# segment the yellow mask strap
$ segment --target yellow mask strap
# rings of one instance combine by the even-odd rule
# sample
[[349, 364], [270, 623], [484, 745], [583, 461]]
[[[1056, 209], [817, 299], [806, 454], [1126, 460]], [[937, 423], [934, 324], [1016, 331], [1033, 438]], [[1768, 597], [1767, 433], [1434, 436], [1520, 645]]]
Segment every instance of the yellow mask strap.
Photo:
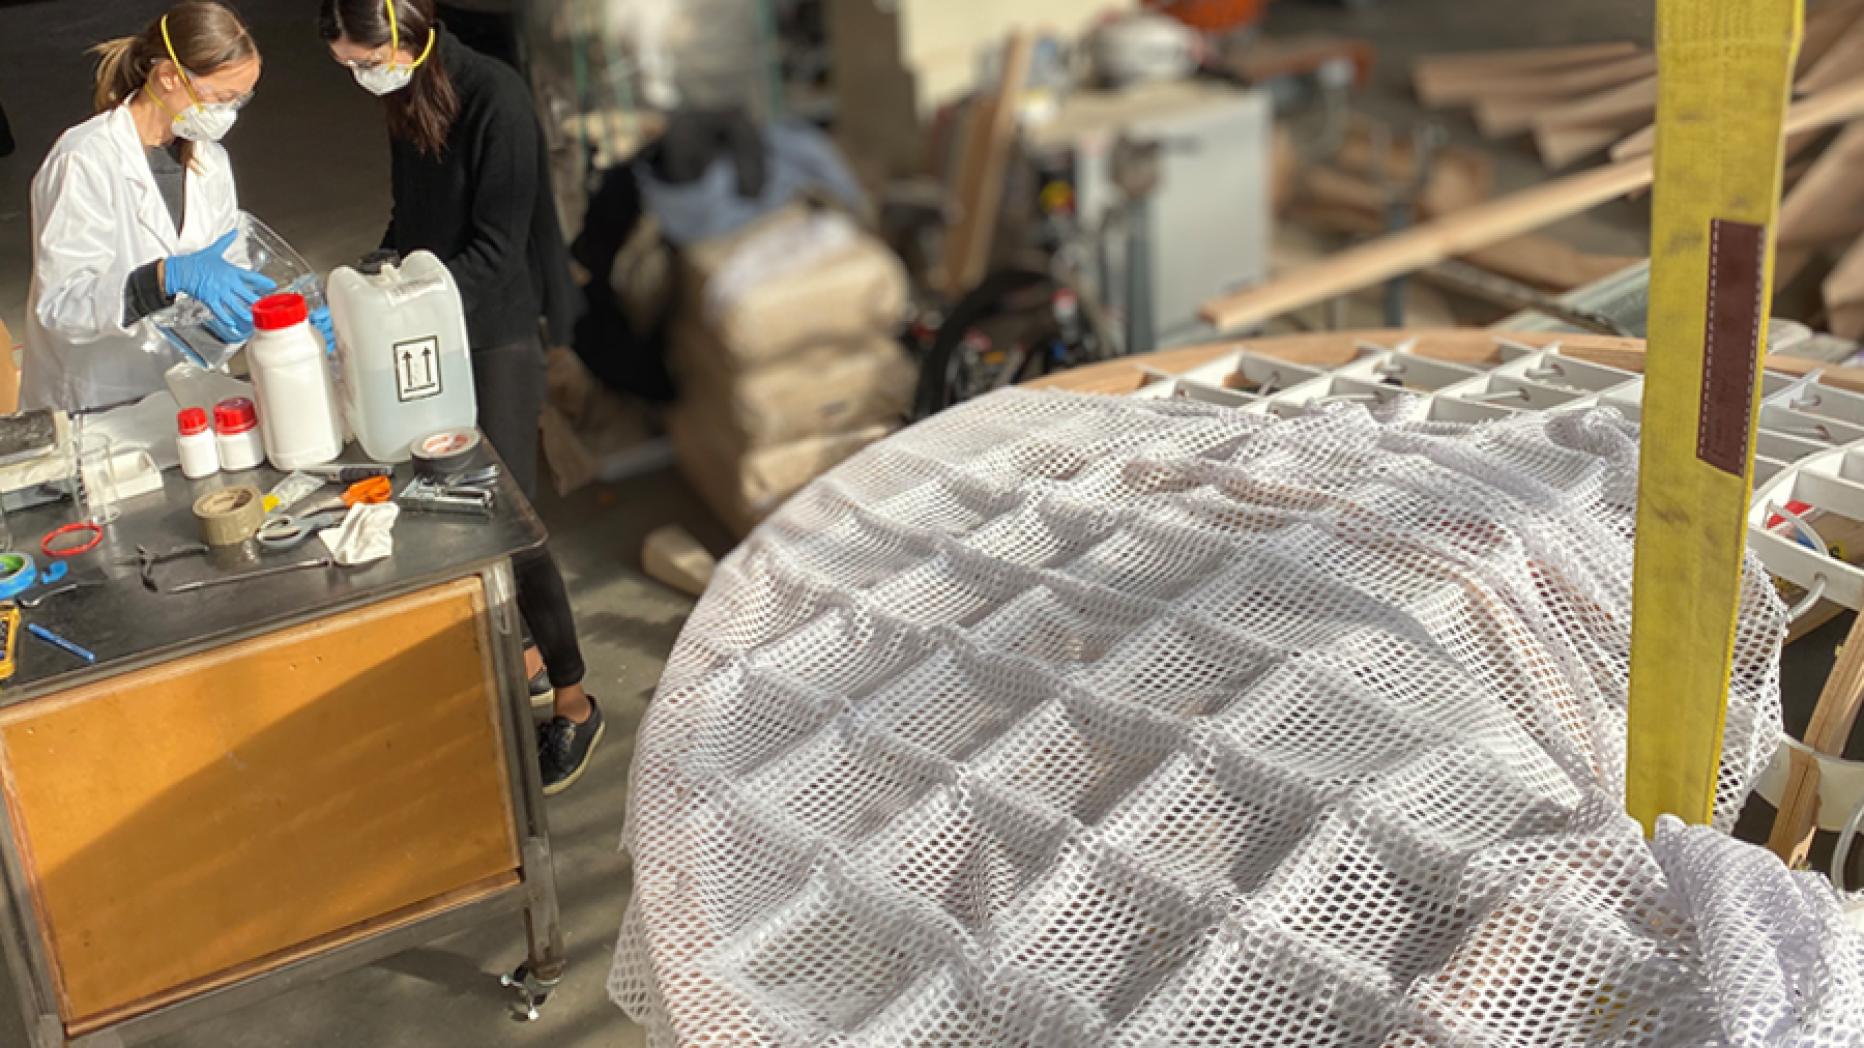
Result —
[[[178, 74], [186, 90], [196, 107], [201, 106], [201, 100], [192, 87], [191, 80], [179, 58], [172, 42], [168, 26], [168, 15], [164, 14], [160, 21], [161, 29], [165, 45]], [[169, 110], [172, 115], [179, 119], [178, 115]]]
[[[384, 0], [391, 32], [391, 54], [388, 62], [391, 67], [396, 64], [395, 57], [400, 51], [396, 0]], [[416, 69], [426, 62], [434, 49], [438, 33], [430, 28], [429, 38], [421, 55], [407, 68]]]

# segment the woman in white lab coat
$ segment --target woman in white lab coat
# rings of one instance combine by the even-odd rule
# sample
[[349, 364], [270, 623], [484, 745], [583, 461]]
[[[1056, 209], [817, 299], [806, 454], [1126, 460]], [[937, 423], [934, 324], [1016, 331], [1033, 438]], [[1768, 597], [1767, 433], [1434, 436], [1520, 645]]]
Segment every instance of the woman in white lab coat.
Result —
[[34, 263], [22, 369], [22, 404], [28, 408], [54, 406], [77, 411], [131, 401], [163, 387], [163, 373], [180, 358], [148, 316], [186, 294], [212, 310], [216, 333], [235, 341], [250, 333], [250, 308], [273, 282], [226, 259], [237, 232], [237, 194], [227, 154], [218, 143], [254, 90], [262, 66], [254, 40], [236, 14], [217, 3], [190, 0], [176, 5], [139, 35], [99, 45], [94, 117], [66, 132], [54, 146], [32, 184]]

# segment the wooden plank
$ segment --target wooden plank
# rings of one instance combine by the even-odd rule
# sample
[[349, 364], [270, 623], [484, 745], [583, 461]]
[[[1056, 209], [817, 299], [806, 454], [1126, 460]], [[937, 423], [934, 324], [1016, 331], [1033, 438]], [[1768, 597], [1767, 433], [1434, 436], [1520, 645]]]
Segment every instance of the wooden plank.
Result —
[[1654, 123], [1624, 137], [1611, 148], [1609, 156], [1615, 162], [1622, 162], [1626, 160], [1649, 156], [1654, 147], [1656, 136]]
[[1859, 172], [1864, 169], [1864, 122], [1846, 127], [1825, 151], [1814, 161], [1802, 180], [1787, 193], [1782, 204], [1778, 242], [1782, 248], [1816, 247], [1864, 236], [1864, 179], [1859, 178]]
[[1600, 64], [1637, 56], [1639, 47], [1628, 40], [1605, 43], [1541, 49], [1519, 49], [1424, 56], [1413, 63], [1413, 84], [1420, 101], [1434, 107], [1466, 103], [1480, 97], [1480, 86], [1496, 77], [1514, 77], [1529, 73], [1543, 74], [1579, 66]]
[[1201, 313], [1205, 320], [1222, 330], [1250, 325], [1335, 296], [1364, 288], [1533, 230], [1616, 197], [1650, 182], [1651, 164], [1646, 159], [1596, 169], [1471, 207], [1461, 212], [1349, 250], [1248, 291], [1207, 302]]
[[1801, 95], [1813, 95], [1864, 75], [1864, 21], [1859, 21], [1844, 30], [1825, 53], [1795, 82], [1795, 92]]
[[1413, 74], [1443, 71], [1461, 71], [1502, 69], [1548, 69], [1635, 55], [1640, 49], [1636, 42], [1621, 40], [1538, 48], [1517, 48], [1463, 52], [1444, 52], [1421, 56], [1413, 62]]
[[[1854, 622], [1822, 691], [1803, 741], [1815, 752], [1827, 756], [1842, 756], [1864, 702], [1864, 615], [1860, 615]], [[1804, 861], [1815, 833], [1820, 793], [1820, 772], [1817, 762], [1798, 752], [1793, 753], [1787, 782], [1767, 846], [1791, 866]]]
[[1608, 127], [1567, 127], [1537, 127], [1534, 134], [1536, 149], [1547, 167], [1556, 170], [1565, 168], [1582, 159], [1606, 151], [1621, 135], [1622, 131]]
[[[1828, 311], [1836, 318], [1839, 311], [1864, 306], [1864, 239], [1859, 239], [1844, 253], [1822, 285], [1822, 295]], [[1835, 325], [1831, 332], [1845, 338], [1858, 338], [1863, 332], [1839, 331]]]
[[648, 576], [680, 592], [693, 597], [702, 597], [717, 570], [717, 560], [688, 531], [677, 525], [668, 525], [652, 531], [645, 540], [642, 553], [643, 569]]
[[1835, 306], [1828, 304], [1826, 328], [1832, 334], [1858, 341], [1864, 341], [1864, 302]]
[[1020, 96], [1028, 75], [1034, 48], [1034, 37], [1027, 32], [1014, 32], [1005, 46], [1001, 75], [994, 94], [982, 102], [972, 115], [957, 187], [958, 219], [949, 232], [944, 249], [941, 289], [947, 297], [956, 300], [980, 281], [987, 270], [1001, 211], [1005, 179], [1015, 142]]
[[518, 869], [518, 858], [482, 586], [472, 578], [11, 707], [0, 715], [0, 772], [25, 861], [27, 886], [46, 933], [63, 1015], [74, 1024], [217, 979], [339, 932]]
[[1655, 111], [1658, 92], [1658, 78], [1654, 75], [1600, 92], [1562, 106], [1555, 107], [1536, 115], [1533, 121], [1535, 128], [1549, 127], [1598, 126], [1619, 127], [1628, 123], [1634, 126], [1649, 121]]
[[[1648, 185], [1654, 175], [1650, 158], [1639, 158], [1588, 170], [1469, 208], [1462, 212], [1356, 248], [1244, 292], [1210, 301], [1201, 312], [1205, 320], [1223, 330], [1260, 322], [1293, 309], [1364, 288], [1538, 228]], [[1864, 113], [1864, 79], [1795, 104], [1786, 119], [1786, 131], [1792, 134], [1853, 119]]]
[[1515, 67], [1500, 67], [1478, 73], [1437, 78], [1419, 93], [1425, 104], [1435, 107], [1473, 103], [1503, 95], [1518, 97], [1570, 97], [1601, 90], [1656, 74], [1657, 68], [1655, 55], [1635, 54], [1599, 63], [1551, 70]]
[[1640, 116], [1646, 120], [1654, 113], [1656, 96], [1656, 75], [1650, 75], [1575, 99], [1568, 93], [1489, 97], [1477, 104], [1474, 116], [1479, 129], [1486, 137], [1499, 138], [1547, 126], [1564, 127], [1579, 125], [1620, 127], [1625, 124], [1635, 124]]
[[1511, 137], [1531, 130], [1538, 114], [1558, 107], [1571, 101], [1572, 95], [1565, 93], [1529, 95], [1503, 95], [1484, 98], [1474, 106], [1472, 117], [1479, 131], [1485, 138], [1496, 139]]
[[1806, 13], [1806, 29], [1796, 70], [1796, 76], [1804, 77], [1841, 41], [1864, 14], [1864, 4], [1849, 0], [1842, 0], [1810, 7]]

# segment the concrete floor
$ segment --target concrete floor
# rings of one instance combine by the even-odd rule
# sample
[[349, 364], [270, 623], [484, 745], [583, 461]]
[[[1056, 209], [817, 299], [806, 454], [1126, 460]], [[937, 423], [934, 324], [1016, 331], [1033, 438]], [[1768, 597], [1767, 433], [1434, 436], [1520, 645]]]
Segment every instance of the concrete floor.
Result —
[[[638, 574], [640, 538], [654, 526], [677, 520], [716, 546], [723, 535], [676, 477], [665, 472], [543, 505], [583, 628], [592, 684], [612, 722], [608, 740], [588, 778], [550, 806], [572, 968], [542, 1023], [523, 1027], [506, 1021], [494, 976], [520, 961], [522, 937], [516, 924], [481, 929], [297, 991], [168, 1038], [163, 1048], [398, 1046], [543, 1045], [564, 1048], [640, 1045], [643, 1035], [606, 1001], [603, 982], [629, 888], [628, 863], [617, 850], [635, 727], [691, 604]], [[265, 80], [228, 143], [239, 173], [244, 203], [324, 269], [371, 248], [387, 215], [385, 147], [377, 108], [325, 55], [315, 36], [310, 0], [243, 0], [266, 57]], [[0, 1], [0, 94], [21, 144], [17, 155], [0, 163], [0, 316], [19, 330], [30, 262], [28, 187], [39, 160], [59, 131], [88, 115], [89, 73], [81, 50], [98, 39], [131, 31], [164, 6], [159, 0], [113, 0], [109, 4]], [[1597, 0], [1550, 5], [1472, 5], [1460, 0], [1402, 0], [1351, 16], [1320, 6], [1284, 5], [1276, 16], [1289, 29], [1319, 26], [1373, 36], [1388, 58], [1371, 109], [1398, 120], [1416, 113], [1402, 94], [1402, 56], [1425, 50], [1548, 44], [1631, 35], [1649, 38], [1648, 6]], [[1633, 204], [1605, 210], [1560, 230], [1598, 250], [1638, 251], [1645, 222]], [[1505, 164], [1504, 178], [1513, 185], [1540, 176], [1524, 152]], [[0, 1045], [23, 1044], [7, 1001], [0, 998]]]

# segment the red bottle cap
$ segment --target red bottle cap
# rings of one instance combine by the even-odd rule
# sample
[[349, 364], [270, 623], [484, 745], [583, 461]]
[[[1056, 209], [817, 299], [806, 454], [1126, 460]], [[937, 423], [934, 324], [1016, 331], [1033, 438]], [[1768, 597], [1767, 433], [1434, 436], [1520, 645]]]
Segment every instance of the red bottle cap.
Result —
[[253, 307], [253, 319], [255, 327], [260, 330], [273, 331], [285, 329], [308, 321], [308, 308], [303, 296], [293, 293], [281, 293], [262, 298]]
[[215, 428], [221, 435], [238, 435], [255, 429], [258, 425], [256, 408], [252, 400], [245, 398], [230, 398], [217, 404], [215, 410]]
[[178, 425], [179, 433], [184, 436], [191, 436], [207, 432], [209, 428], [209, 418], [207, 412], [200, 408], [189, 408], [180, 412], [178, 416]]

